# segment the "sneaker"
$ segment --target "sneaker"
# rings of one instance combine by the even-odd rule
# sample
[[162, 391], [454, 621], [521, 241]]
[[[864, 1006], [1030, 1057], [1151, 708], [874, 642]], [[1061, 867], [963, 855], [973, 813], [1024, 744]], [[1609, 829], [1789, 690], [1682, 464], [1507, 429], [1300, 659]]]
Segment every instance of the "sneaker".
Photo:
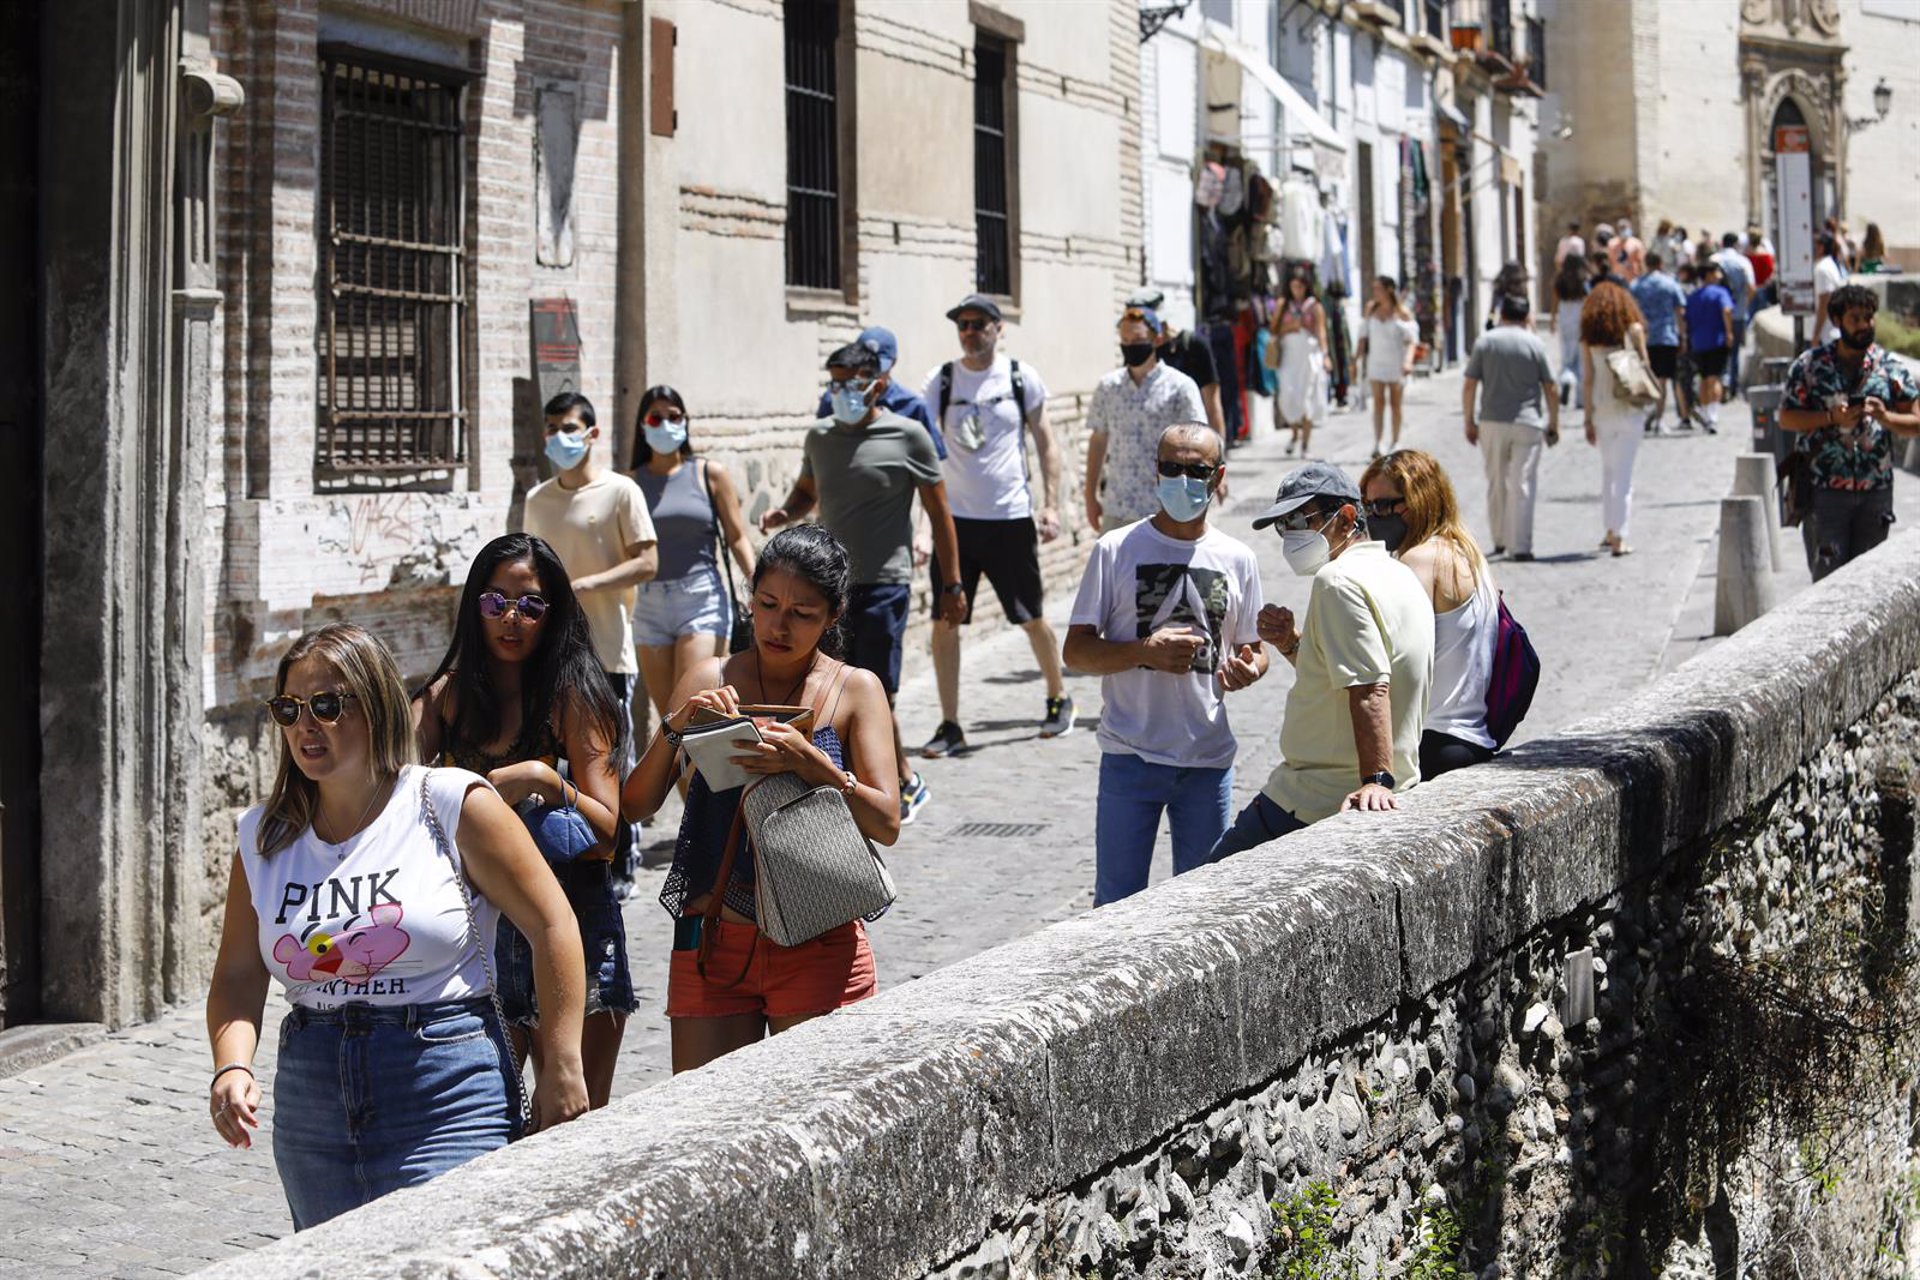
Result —
[[1509, 558], [1512, 562], [1523, 563], [1535, 561], [1535, 553], [1527, 552], [1515, 552]]
[[900, 804], [902, 825], [907, 825], [913, 822], [918, 812], [930, 800], [931, 790], [917, 772], [912, 778], [902, 783]]
[[963, 754], [967, 748], [963, 730], [957, 723], [943, 720], [933, 735], [921, 749], [920, 754], [925, 758], [940, 758]]
[[1045, 738], [1063, 736], [1071, 732], [1075, 724], [1076, 715], [1074, 703], [1071, 697], [1046, 698], [1046, 713], [1040, 727], [1040, 737]]

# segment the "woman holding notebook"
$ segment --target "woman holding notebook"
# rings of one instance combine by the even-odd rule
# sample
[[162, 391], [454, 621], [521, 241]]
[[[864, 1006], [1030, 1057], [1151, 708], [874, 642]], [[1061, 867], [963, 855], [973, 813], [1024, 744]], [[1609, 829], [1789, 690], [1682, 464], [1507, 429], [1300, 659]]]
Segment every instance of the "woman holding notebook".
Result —
[[[750, 777], [792, 772], [811, 785], [838, 788], [861, 834], [890, 846], [900, 831], [892, 716], [878, 678], [837, 660], [840, 624], [851, 589], [851, 568], [844, 546], [818, 525], [783, 529], [762, 548], [752, 576], [753, 647], [728, 658], [706, 658], [685, 674], [669, 701], [673, 708], [622, 789], [622, 811], [630, 822], [656, 813], [687, 759], [681, 741], [692, 730], [749, 715], [755, 730], [738, 736], [728, 760]], [[673, 1070], [677, 1073], [876, 993], [874, 962], [862, 921], [855, 919], [797, 946], [783, 947], [762, 936], [756, 922], [754, 858], [750, 842], [740, 840], [723, 884], [720, 880], [743, 788], [712, 789], [704, 773], [694, 773], [661, 902], [677, 921], [668, 988]], [[761, 707], [790, 708], [783, 713], [755, 712]]]

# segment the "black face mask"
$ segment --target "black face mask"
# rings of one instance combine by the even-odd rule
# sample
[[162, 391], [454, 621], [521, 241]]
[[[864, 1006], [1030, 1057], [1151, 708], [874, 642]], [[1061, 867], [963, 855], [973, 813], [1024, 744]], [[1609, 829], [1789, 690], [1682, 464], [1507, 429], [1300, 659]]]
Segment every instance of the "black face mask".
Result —
[[1135, 343], [1122, 343], [1120, 347], [1124, 362], [1130, 368], [1140, 367], [1153, 357], [1157, 349], [1155, 344], [1150, 342], [1137, 342]]
[[1405, 541], [1408, 531], [1405, 519], [1399, 515], [1368, 515], [1367, 526], [1372, 536], [1384, 542], [1389, 553], [1396, 553]]
[[1855, 351], [1864, 352], [1874, 344], [1876, 336], [1875, 326], [1870, 324], [1856, 334], [1842, 331], [1842, 341], [1851, 349]]

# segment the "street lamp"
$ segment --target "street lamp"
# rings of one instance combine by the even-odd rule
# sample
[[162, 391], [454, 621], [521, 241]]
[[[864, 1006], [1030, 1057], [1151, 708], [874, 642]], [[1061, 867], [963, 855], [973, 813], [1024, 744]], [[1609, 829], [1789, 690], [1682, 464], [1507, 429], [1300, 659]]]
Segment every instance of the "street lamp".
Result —
[[1876, 84], [1872, 92], [1872, 97], [1875, 114], [1871, 116], [1845, 120], [1849, 131], [1856, 131], [1885, 120], [1889, 113], [1893, 91], [1886, 79], [1882, 76]]

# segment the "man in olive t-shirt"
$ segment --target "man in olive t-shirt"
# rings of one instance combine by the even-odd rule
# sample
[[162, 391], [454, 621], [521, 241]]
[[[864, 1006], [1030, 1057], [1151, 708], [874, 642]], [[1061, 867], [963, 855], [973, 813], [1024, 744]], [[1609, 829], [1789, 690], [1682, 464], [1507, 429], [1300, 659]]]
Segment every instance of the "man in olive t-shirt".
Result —
[[[943, 575], [940, 616], [954, 623], [965, 613], [965, 592], [958, 578], [959, 552], [939, 461], [929, 433], [918, 423], [880, 409], [882, 385], [878, 356], [871, 347], [855, 342], [834, 352], [828, 362], [831, 417], [815, 424], [805, 439], [800, 473], [783, 505], [762, 515], [761, 528], [765, 533], [806, 516], [818, 503], [820, 523], [847, 547], [854, 584], [844, 620], [849, 639], [847, 661], [877, 674], [892, 702], [898, 687], [912, 587], [912, 500], [918, 492], [932, 527], [935, 553]], [[910, 822], [931, 793], [907, 760], [895, 722], [895, 742], [901, 789], [902, 822]]]
[[1466, 441], [1480, 446], [1487, 470], [1488, 510], [1495, 555], [1508, 551], [1516, 562], [1533, 560], [1534, 507], [1539, 463], [1544, 447], [1558, 443], [1558, 397], [1545, 346], [1528, 327], [1529, 303], [1523, 294], [1502, 294], [1500, 301], [1500, 323], [1476, 340], [1463, 375], [1463, 409]]

